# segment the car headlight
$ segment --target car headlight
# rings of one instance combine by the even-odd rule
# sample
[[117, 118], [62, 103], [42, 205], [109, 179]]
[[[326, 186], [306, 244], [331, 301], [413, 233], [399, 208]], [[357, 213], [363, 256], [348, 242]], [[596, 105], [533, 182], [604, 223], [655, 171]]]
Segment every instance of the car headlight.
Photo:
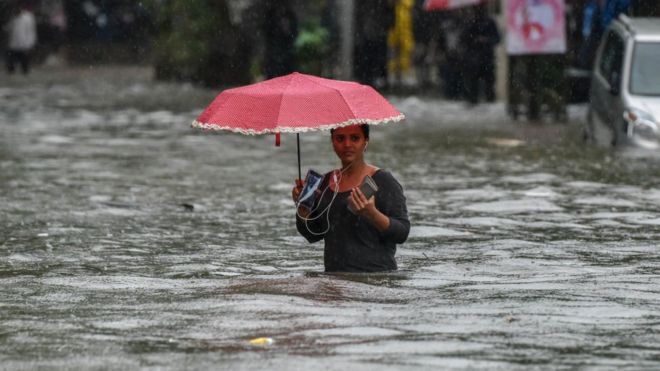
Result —
[[637, 109], [627, 109], [622, 116], [627, 123], [627, 131], [628, 137], [639, 136], [645, 139], [657, 139], [660, 132], [660, 129], [657, 122], [652, 115], [644, 111]]

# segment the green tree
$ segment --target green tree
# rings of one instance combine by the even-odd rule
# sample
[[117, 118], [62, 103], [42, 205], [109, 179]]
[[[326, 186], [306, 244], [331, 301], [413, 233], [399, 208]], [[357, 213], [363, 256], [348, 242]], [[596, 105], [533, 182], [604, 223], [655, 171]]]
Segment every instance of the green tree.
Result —
[[154, 46], [154, 61], [157, 79], [191, 81], [209, 86], [245, 84], [250, 81], [249, 65], [250, 43], [243, 42], [239, 26], [231, 24], [229, 10], [225, 0], [149, 0], [148, 3], [156, 16], [157, 35]]

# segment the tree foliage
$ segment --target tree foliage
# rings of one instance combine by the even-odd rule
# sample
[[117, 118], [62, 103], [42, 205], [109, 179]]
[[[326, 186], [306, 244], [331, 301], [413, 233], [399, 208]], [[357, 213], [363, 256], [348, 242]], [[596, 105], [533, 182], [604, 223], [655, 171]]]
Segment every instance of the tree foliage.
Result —
[[156, 16], [157, 35], [154, 46], [154, 60], [157, 79], [192, 81], [211, 86], [241, 84], [249, 82], [249, 62], [249, 43], [241, 42], [242, 38], [239, 26], [231, 24], [229, 10], [224, 0], [150, 0], [146, 2]]

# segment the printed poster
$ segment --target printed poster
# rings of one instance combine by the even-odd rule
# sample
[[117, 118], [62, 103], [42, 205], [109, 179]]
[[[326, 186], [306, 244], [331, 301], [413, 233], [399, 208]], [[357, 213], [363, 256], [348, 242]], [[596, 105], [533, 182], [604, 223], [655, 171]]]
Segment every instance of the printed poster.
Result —
[[564, 0], [508, 0], [506, 8], [507, 24], [507, 52], [511, 55], [540, 54], [554, 54], [566, 52], [565, 11], [565, 5]]

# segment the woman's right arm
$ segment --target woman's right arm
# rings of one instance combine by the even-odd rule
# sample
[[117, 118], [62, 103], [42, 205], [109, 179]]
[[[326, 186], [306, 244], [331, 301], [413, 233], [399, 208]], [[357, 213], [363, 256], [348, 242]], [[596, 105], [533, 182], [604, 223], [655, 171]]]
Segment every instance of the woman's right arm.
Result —
[[[298, 208], [296, 215], [296, 226], [299, 233], [306, 238], [308, 242], [313, 243], [323, 239], [324, 234], [318, 234], [321, 230], [320, 218], [305, 221], [305, 218], [309, 218], [315, 215], [309, 215], [307, 210], [303, 208]], [[294, 187], [292, 191], [292, 199], [297, 205], [297, 200], [302, 190], [303, 184], [302, 179], [296, 179]]]

